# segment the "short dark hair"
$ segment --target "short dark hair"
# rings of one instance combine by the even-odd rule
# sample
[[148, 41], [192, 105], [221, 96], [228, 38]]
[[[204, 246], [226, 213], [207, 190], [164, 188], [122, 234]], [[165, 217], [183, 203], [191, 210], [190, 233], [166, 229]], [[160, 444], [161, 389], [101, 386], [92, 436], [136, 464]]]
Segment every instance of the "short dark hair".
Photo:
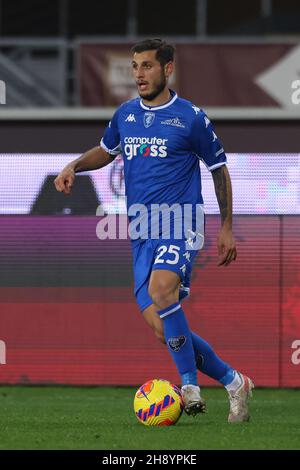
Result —
[[174, 62], [175, 47], [163, 40], [158, 38], [153, 39], [149, 39], [143, 40], [135, 44], [131, 49], [133, 53], [139, 53], [150, 50], [156, 50], [156, 59], [160, 62], [161, 66], [163, 66], [170, 62]]

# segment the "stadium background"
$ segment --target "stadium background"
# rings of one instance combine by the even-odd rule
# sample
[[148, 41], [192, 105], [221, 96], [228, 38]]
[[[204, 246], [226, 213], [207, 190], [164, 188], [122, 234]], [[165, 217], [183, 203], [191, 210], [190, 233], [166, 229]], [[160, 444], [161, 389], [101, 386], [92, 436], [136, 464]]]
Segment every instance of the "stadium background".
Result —
[[[224, 359], [251, 376], [258, 386], [281, 387], [299, 387], [300, 337], [300, 165], [299, 136], [300, 104], [292, 102], [293, 82], [299, 79], [300, 48], [299, 43], [300, 9], [297, 1], [264, 0], [248, 1], [189, 0], [187, 9], [178, 1], [152, 2], [125, 0], [75, 2], [63, 0], [50, 2], [28, 0], [24, 2], [0, 0], [0, 79], [6, 84], [6, 99], [0, 108], [0, 339], [5, 345], [5, 354], [1, 353], [0, 384], [33, 384], [134, 385], [159, 376], [178, 382], [177, 372], [169, 356], [144, 323], [134, 301], [130, 245], [127, 240], [101, 241], [96, 237], [96, 207], [101, 203], [107, 213], [123, 212], [122, 163], [120, 159], [103, 171], [78, 176], [72, 196], [66, 197], [55, 192], [52, 179], [69, 160], [98, 143], [115, 107], [134, 93], [130, 75], [129, 48], [139, 37], [165, 36], [177, 45], [177, 63], [173, 87], [183, 96], [206, 110], [228, 154], [233, 181], [235, 210], [234, 229], [238, 245], [238, 262], [226, 269], [217, 269], [216, 235], [219, 225], [218, 211], [210, 176], [203, 166], [204, 196], [208, 216], [205, 247], [194, 268], [191, 299], [185, 302], [190, 325], [214, 346]], [[216, 385], [202, 375], [201, 384]]]

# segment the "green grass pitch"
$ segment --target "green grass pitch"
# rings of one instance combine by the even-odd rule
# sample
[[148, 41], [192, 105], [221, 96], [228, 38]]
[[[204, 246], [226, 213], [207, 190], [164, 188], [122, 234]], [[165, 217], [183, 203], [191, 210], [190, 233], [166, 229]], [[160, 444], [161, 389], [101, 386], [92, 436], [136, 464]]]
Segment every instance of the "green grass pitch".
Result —
[[126, 387], [41, 387], [1, 386], [0, 391], [0, 449], [93, 449], [128, 450], [141, 449], [145, 450], [248, 449], [300, 449], [300, 428], [299, 424], [300, 390], [287, 390], [261, 389], [255, 390], [250, 405], [252, 420], [248, 423], [229, 425], [227, 421], [228, 407], [227, 395], [223, 389], [204, 388], [202, 393], [207, 402], [208, 412], [204, 415], [199, 415], [194, 418], [183, 415], [175, 427], [146, 427], [138, 422], [133, 411], [133, 399], [136, 388]]

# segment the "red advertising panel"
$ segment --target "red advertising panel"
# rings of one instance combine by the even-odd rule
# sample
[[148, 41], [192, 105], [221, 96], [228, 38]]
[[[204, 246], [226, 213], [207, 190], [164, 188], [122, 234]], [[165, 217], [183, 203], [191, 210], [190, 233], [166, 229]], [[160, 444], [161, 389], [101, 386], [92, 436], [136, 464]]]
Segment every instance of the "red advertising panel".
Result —
[[284, 387], [291, 387], [300, 386], [300, 252], [299, 248], [300, 234], [300, 217], [283, 217], [282, 222], [282, 281], [283, 287], [282, 292], [281, 331], [282, 329], [281, 342], [281, 357], [280, 380], [280, 385]]
[[[0, 249], [0, 339], [6, 347], [5, 363], [1, 354], [0, 383], [122, 384], [139, 384], [150, 378], [163, 377], [178, 383], [178, 374], [166, 348], [158, 342], [143, 320], [134, 301], [130, 243], [126, 240], [97, 240], [96, 227], [99, 217], [62, 217], [1, 216]], [[216, 239], [219, 226], [219, 216], [208, 216], [205, 247], [194, 267], [190, 299], [182, 303], [193, 330], [210, 342], [221, 357], [235, 367], [251, 376], [258, 386], [299, 386], [299, 366], [291, 361], [300, 357], [291, 345], [300, 338], [299, 311], [299, 236], [300, 218], [291, 216], [235, 216], [235, 231], [238, 247], [238, 260], [228, 267], [217, 267]], [[202, 374], [199, 382], [205, 385], [216, 384]]]

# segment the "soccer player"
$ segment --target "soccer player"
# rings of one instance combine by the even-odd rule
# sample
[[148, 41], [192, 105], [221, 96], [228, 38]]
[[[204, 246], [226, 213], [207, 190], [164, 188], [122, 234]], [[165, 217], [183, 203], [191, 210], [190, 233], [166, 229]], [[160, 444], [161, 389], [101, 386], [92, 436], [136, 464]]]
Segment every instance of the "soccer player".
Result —
[[[140, 42], [133, 47], [132, 70], [139, 97], [124, 103], [117, 109], [103, 136], [100, 145], [88, 151], [65, 167], [55, 180], [56, 190], [70, 194], [76, 173], [101, 168], [111, 163], [120, 152], [123, 156], [127, 208], [130, 224], [137, 222], [137, 214], [132, 209], [138, 204], [148, 210], [145, 217], [139, 218], [139, 224], [144, 227], [138, 238], [132, 237], [132, 244], [136, 299], [144, 318], [158, 339], [166, 344], [181, 376], [183, 397], [187, 414], [194, 415], [205, 410], [205, 403], [201, 397], [197, 377], [197, 369], [218, 381], [227, 389], [230, 403], [229, 423], [247, 421], [249, 417], [247, 400], [254, 386], [251, 380], [218, 357], [210, 345], [190, 329], [180, 301], [188, 295], [190, 278], [193, 262], [203, 240], [203, 231], [197, 222], [201, 215], [199, 210], [203, 205], [199, 159], [201, 159], [212, 174], [221, 216], [221, 227], [218, 237], [218, 266], [227, 266], [237, 258], [237, 252], [232, 230], [232, 193], [230, 176], [226, 164], [226, 156], [209, 120], [202, 110], [190, 102], [179, 97], [167, 85], [174, 68], [174, 47], [159, 39], [148, 39]], [[152, 209], [158, 206], [175, 207], [183, 210], [172, 213], [172, 228], [166, 234], [162, 228], [164, 220], [153, 217]], [[186, 221], [181, 218], [186, 205], [192, 208]], [[187, 229], [181, 237], [175, 231], [183, 226]], [[163, 209], [159, 216], [165, 215]]]

